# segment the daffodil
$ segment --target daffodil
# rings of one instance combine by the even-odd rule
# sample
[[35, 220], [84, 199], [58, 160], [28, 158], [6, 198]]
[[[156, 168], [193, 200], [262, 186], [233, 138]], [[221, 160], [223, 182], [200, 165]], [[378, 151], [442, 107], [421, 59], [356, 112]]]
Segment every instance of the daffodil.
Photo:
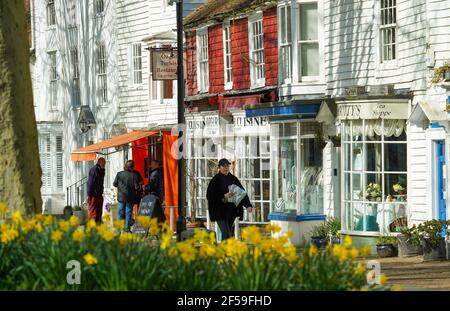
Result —
[[108, 229], [109, 230], [102, 231], [102, 233], [100, 233], [101, 238], [107, 241], [109, 241], [113, 240], [115, 236], [115, 232]]
[[316, 246], [313, 244], [311, 244], [308, 252], [309, 257], [313, 257], [318, 254], [318, 250]]
[[304, 266], [304, 262], [305, 261], [301, 260], [297, 263], [297, 268], [302, 269]]
[[248, 241], [251, 243], [256, 244], [260, 243], [261, 239], [261, 236], [259, 228], [255, 226], [250, 226], [243, 229], [241, 235], [243, 239]]
[[294, 245], [290, 245], [286, 247], [284, 251], [284, 256], [288, 262], [294, 262], [297, 258], [297, 251]]
[[258, 259], [261, 255], [261, 253], [262, 253], [260, 248], [259, 247], [255, 247], [253, 250], [253, 257], [254, 261], [257, 261]]
[[174, 257], [178, 255], [178, 251], [176, 247], [172, 247], [168, 250], [168, 254], [170, 257]]
[[3, 232], [2, 233], [0, 237], [0, 242], [4, 244], [6, 244], [14, 240], [19, 237], [19, 232], [14, 228], [9, 228]]
[[24, 221], [23, 220], [21, 213], [19, 212], [21, 211], [15, 211], [12, 215], [11, 217], [12, 221], [16, 224], [18, 224]]
[[386, 283], [388, 279], [384, 273], [382, 273], [379, 277], [378, 282], [380, 285], [384, 285]]
[[352, 249], [350, 251], [350, 256], [351, 258], [355, 258], [358, 257], [359, 253], [358, 249], [354, 247], [352, 247]]
[[63, 235], [63, 232], [59, 230], [54, 230], [56, 231], [53, 231], [51, 235], [51, 239], [56, 242], [61, 240]]
[[93, 265], [98, 263], [97, 259], [90, 253], [88, 253], [83, 257], [85, 261], [88, 265]]
[[45, 226], [52, 225], [54, 220], [53, 216], [51, 215], [46, 215], [44, 218], [43, 223]]
[[27, 233], [31, 231], [32, 229], [33, 231], [34, 225], [33, 220], [31, 220], [23, 222], [21, 228], [23, 231], [23, 232]]
[[396, 284], [397, 285], [392, 285], [391, 290], [392, 291], [401, 291], [402, 289], [400, 285]]
[[0, 214], [6, 214], [7, 210], [8, 212], [8, 207], [6, 203], [2, 202], [0, 202]]
[[88, 232], [88, 234], [91, 230], [96, 228], [96, 223], [94, 219], [89, 219], [86, 225], [86, 232]]
[[215, 256], [217, 252], [216, 253], [216, 248], [211, 245], [207, 244], [202, 244], [200, 247], [199, 253], [200, 257], [213, 257]]
[[361, 248], [360, 252], [362, 257], [367, 257], [369, 255], [370, 251], [370, 247], [369, 246], [365, 246]]
[[160, 233], [160, 229], [158, 223], [157, 218], [151, 218], [150, 222], [149, 223], [149, 232], [151, 236], [156, 236]]
[[166, 233], [164, 233], [161, 238], [160, 248], [164, 250], [165, 249], [170, 246], [172, 240], [172, 236], [170, 234]]
[[280, 231], [281, 231], [281, 227], [277, 225], [276, 225], [269, 224], [265, 226], [265, 231], [269, 233], [276, 233]]
[[208, 239], [208, 233], [204, 230], [196, 230], [194, 233], [193, 239], [197, 241], [203, 242]]
[[189, 243], [183, 242], [179, 242], [177, 245], [178, 250], [180, 254], [181, 259], [186, 262], [188, 263], [194, 260], [195, 259], [196, 251], [194, 247]]
[[346, 235], [344, 239], [343, 244], [346, 247], [350, 247], [352, 244], [352, 238], [348, 235]]
[[75, 230], [72, 235], [72, 239], [75, 241], [81, 242], [84, 239], [85, 235], [84, 231], [79, 229], [77, 230]]
[[[114, 227], [119, 230], [123, 230], [125, 226], [125, 222], [122, 218], [121, 220], [115, 220], [114, 223]], [[141, 224], [141, 223], [138, 219], [138, 223]], [[140, 215], [138, 218], [141, 217]]]
[[59, 227], [62, 231], [67, 232], [70, 228], [70, 223], [67, 221], [63, 220], [59, 222]]
[[357, 268], [356, 266], [355, 273], [358, 274], [363, 274], [366, 270], [363, 264], [362, 263], [358, 263]]
[[125, 233], [120, 234], [119, 239], [119, 243], [121, 246], [125, 246], [127, 244], [131, 241], [132, 241], [132, 234], [128, 232], [123, 232]]
[[342, 248], [340, 253], [338, 257], [339, 259], [339, 261], [343, 262], [347, 260], [348, 258], [348, 252], [346, 248]]
[[73, 216], [70, 217], [69, 222], [71, 226], [75, 226], [78, 225], [78, 217], [73, 215]]

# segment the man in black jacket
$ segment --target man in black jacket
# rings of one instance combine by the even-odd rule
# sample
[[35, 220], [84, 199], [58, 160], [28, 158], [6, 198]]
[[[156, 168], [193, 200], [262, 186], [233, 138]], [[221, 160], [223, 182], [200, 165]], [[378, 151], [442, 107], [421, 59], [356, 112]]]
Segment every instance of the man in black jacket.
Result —
[[148, 181], [154, 191], [154, 194], [158, 196], [163, 203], [164, 199], [164, 187], [163, 174], [158, 160], [154, 159], [152, 159], [150, 163], [150, 168], [148, 176]]
[[89, 172], [87, 184], [87, 201], [89, 205], [88, 214], [90, 219], [94, 219], [98, 223], [102, 222], [103, 201], [104, 181], [106, 160], [101, 156], [97, 161], [96, 165], [91, 168]]
[[118, 219], [125, 219], [125, 231], [130, 232], [130, 230], [132, 219], [133, 206], [138, 198], [138, 194], [140, 186], [139, 179], [137, 175], [134, 171], [134, 161], [128, 160], [125, 164], [124, 170], [118, 173], [117, 174], [113, 183], [113, 184], [118, 190]]
[[248, 212], [252, 212], [252, 206], [247, 195], [241, 201], [238, 206], [228, 201], [234, 194], [228, 190], [230, 185], [234, 184], [240, 188], [244, 189], [238, 178], [230, 173], [230, 162], [226, 159], [221, 159], [219, 162], [219, 173], [214, 176], [210, 182], [207, 189], [207, 195], [209, 216], [211, 221], [216, 221], [222, 233], [222, 241], [233, 236], [233, 228], [235, 219], [238, 217], [242, 220], [243, 216], [243, 207], [245, 206]]

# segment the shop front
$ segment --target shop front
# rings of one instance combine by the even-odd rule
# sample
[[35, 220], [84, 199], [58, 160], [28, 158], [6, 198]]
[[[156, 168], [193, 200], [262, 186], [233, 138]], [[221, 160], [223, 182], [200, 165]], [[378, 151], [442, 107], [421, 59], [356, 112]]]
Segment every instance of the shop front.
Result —
[[313, 226], [325, 219], [324, 210], [324, 181], [323, 150], [325, 146], [322, 130], [322, 124], [318, 123], [315, 119], [321, 105], [320, 101], [313, 103], [302, 103], [294, 102], [289, 105], [285, 103], [273, 104], [269, 107], [250, 107], [246, 109], [246, 118], [266, 116], [270, 123], [271, 168], [270, 179], [271, 197], [270, 212], [268, 218], [272, 223], [279, 225], [282, 229], [282, 235], [292, 229], [293, 235], [290, 241], [295, 245], [300, 245], [307, 237]]
[[337, 101], [337, 116], [341, 138], [341, 187], [342, 217], [342, 233], [351, 235], [365, 237], [374, 237], [395, 232], [399, 232], [401, 227], [407, 225], [408, 215], [408, 195], [407, 136], [408, 100], [402, 99], [375, 99], [369, 100]]

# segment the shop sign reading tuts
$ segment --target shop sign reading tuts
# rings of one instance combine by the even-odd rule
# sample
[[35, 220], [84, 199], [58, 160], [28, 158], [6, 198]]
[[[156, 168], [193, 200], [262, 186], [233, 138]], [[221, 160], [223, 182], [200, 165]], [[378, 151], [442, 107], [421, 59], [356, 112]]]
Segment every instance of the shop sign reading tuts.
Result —
[[370, 102], [364, 103], [338, 104], [338, 119], [342, 120], [361, 119], [407, 119], [408, 109], [407, 103], [392, 103]]

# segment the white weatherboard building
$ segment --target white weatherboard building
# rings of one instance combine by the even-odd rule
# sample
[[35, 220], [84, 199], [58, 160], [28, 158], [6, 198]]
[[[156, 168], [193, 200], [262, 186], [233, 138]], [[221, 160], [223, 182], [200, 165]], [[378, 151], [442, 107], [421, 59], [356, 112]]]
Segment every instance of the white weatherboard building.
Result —
[[[149, 46], [175, 45], [177, 36], [172, 30], [176, 27], [175, 6], [170, 6], [168, 0], [144, 0], [140, 1], [120, 0], [31, 0], [31, 54], [31, 64], [35, 110], [38, 124], [40, 154], [42, 171], [42, 193], [44, 200], [44, 208], [47, 212], [60, 213], [66, 204], [79, 205], [85, 198], [85, 178], [90, 167], [94, 165], [93, 161], [83, 162], [71, 161], [71, 152], [85, 146], [111, 138], [133, 129], [159, 128], [176, 123], [176, 81], [160, 82], [152, 81], [149, 64]], [[119, 151], [106, 156], [107, 161], [105, 183], [106, 193], [113, 189], [112, 182], [116, 173], [122, 169], [124, 159], [130, 156], [128, 152]], [[185, 16], [203, 1], [184, 1]], [[83, 132], [83, 120], [87, 122]]]
[[[103, 139], [112, 129], [113, 124], [118, 123], [118, 105], [116, 53], [116, 1], [106, 0], [81, 1], [71, 0], [62, 1], [58, 0], [36, 1], [32, 2], [32, 52], [34, 56], [32, 63], [32, 73], [35, 111], [38, 124], [40, 154], [42, 170], [42, 192], [44, 199], [44, 210], [59, 213], [66, 204], [66, 188], [83, 178], [93, 163], [72, 162], [70, 158], [71, 151], [95, 141]], [[96, 124], [86, 133], [82, 133], [78, 120], [82, 111], [89, 116], [91, 111]]]

